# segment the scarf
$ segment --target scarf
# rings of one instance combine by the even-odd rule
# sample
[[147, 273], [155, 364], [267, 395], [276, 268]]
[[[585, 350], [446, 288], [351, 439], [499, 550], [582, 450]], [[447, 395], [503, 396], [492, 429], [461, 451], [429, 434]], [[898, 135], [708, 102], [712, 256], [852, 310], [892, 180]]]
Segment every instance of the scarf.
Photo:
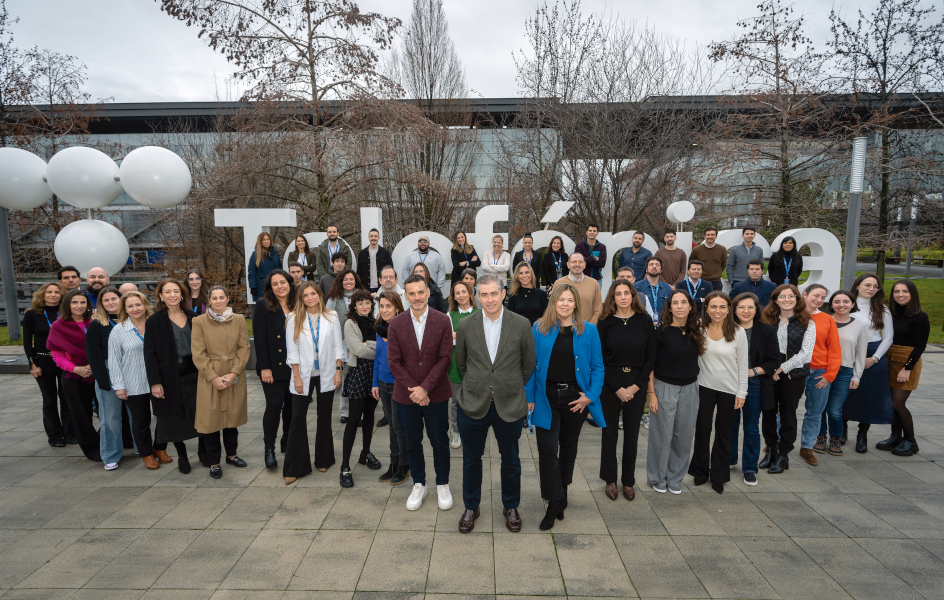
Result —
[[355, 315], [355, 319], [361, 333], [363, 341], [369, 341], [375, 339], [374, 323], [372, 315], [362, 316], [358, 314]]
[[[65, 321], [61, 319], [53, 322], [46, 344], [50, 351], [63, 352], [75, 366], [85, 366], [89, 364], [88, 358], [86, 353], [85, 336], [82, 325], [74, 321]], [[79, 378], [71, 373], [64, 373], [65, 377]], [[87, 319], [83, 324], [86, 330], [91, 322]]]
[[227, 307], [222, 314], [218, 314], [210, 308], [207, 309], [207, 315], [211, 318], [221, 323], [225, 322], [232, 318], [233, 314], [232, 308]]
[[376, 323], [375, 329], [377, 335], [384, 339], [387, 339], [388, 333], [389, 323], [380, 317]]

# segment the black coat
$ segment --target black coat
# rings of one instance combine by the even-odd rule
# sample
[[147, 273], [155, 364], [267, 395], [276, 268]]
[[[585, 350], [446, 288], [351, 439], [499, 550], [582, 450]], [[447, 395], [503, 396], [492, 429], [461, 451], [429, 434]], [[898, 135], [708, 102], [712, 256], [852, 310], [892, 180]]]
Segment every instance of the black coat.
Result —
[[110, 323], [106, 327], [94, 318], [87, 329], [85, 344], [87, 357], [95, 379], [101, 390], [111, 391], [111, 386], [107, 363], [108, 357], [108, 342], [110, 334], [114, 326]]
[[[476, 251], [473, 246], [473, 253], [469, 255], [459, 252], [454, 249], [451, 250], [452, 269], [450, 286], [461, 280], [463, 271], [467, 268], [476, 269], [481, 266], [481, 261]], [[459, 265], [460, 262], [469, 262], [464, 266]]]
[[430, 280], [430, 294], [428, 302], [429, 307], [442, 313], [447, 314], [448, 310], [446, 302], [442, 292], [435, 281]]
[[761, 410], [773, 409], [776, 404], [774, 396], [774, 381], [771, 376], [781, 363], [776, 326], [762, 323], [756, 318], [751, 331], [749, 346], [749, 368], [762, 368], [766, 374], [759, 377], [761, 388]]
[[[543, 279], [544, 270], [543, 257], [540, 251], [532, 250], [532, 260], [530, 264], [537, 280], [533, 283], [535, 287], [540, 287]], [[522, 250], [516, 253], [513, 258], [512, 265], [511, 278], [515, 276], [517, 266], [520, 262], [524, 262], [524, 251]], [[545, 280], [544, 284], [552, 284], [553, 280], [549, 282]]]
[[[180, 375], [177, 351], [172, 323], [166, 311], [158, 311], [147, 319], [143, 349], [147, 376], [149, 385], [163, 385], [164, 399], [151, 397], [154, 416], [184, 416], [179, 383]], [[181, 308], [187, 317], [188, 324], [192, 325], [193, 314], [189, 310]]]
[[[553, 253], [549, 250], [543, 254], [543, 281], [546, 286], [553, 285], [558, 278]], [[569, 270], [567, 263], [569, 256], [566, 252], [562, 251], [558, 254], [561, 260], [562, 277], [569, 275]]]
[[[359, 252], [357, 262], [356, 273], [365, 287], [369, 287], [370, 283], [370, 256], [367, 246]], [[385, 265], [393, 265], [391, 252], [379, 245], [377, 253], [376, 262], [378, 284], [379, 286], [380, 275]]]
[[[780, 251], [776, 251], [771, 257], [768, 263], [768, 276], [770, 281], [778, 285], [785, 283], [789, 283], [794, 285], [798, 285], [799, 277], [803, 270], [803, 261], [802, 256], [798, 255], [795, 257], [790, 265], [790, 272], [786, 273], [783, 255]], [[787, 262], [791, 261], [788, 257]]]
[[256, 304], [252, 320], [254, 343], [256, 354], [256, 370], [261, 378], [261, 370], [270, 369], [274, 380], [288, 380], [292, 378], [292, 369], [286, 362], [287, 355], [285, 326], [286, 320], [285, 316], [280, 307], [277, 311], [267, 310], [265, 300]]

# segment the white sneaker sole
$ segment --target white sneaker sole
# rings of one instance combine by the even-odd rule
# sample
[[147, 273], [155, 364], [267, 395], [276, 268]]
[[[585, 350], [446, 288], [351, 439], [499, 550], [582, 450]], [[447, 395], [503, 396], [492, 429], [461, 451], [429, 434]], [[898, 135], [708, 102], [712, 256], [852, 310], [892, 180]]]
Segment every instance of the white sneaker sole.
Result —
[[426, 496], [428, 492], [428, 487], [424, 492], [418, 503], [414, 506], [411, 506], [411, 501], [409, 497], [406, 505], [407, 510], [414, 511], [418, 510], [422, 506], [423, 500]]
[[674, 495], [681, 495], [682, 492], [681, 489], [676, 490], [671, 488], [668, 488], [668, 491]]
[[667, 489], [663, 487], [651, 486], [654, 491], [658, 493], [662, 494], [666, 493]]
[[757, 485], [757, 481], [756, 478], [753, 482], [749, 482], [749, 481], [745, 479], [744, 482], [746, 485], [751, 486], [755, 486]]
[[109, 463], [104, 466], [104, 469], [109, 471], [117, 469], [119, 465], [118, 463]]

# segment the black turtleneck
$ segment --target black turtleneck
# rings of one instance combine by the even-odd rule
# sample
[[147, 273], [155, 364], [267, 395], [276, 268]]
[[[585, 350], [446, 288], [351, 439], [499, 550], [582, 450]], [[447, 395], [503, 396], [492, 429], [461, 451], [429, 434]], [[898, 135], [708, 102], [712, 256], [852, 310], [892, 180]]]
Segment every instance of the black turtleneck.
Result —
[[111, 386], [107, 368], [108, 350], [108, 340], [114, 323], [117, 319], [117, 315], [109, 315], [110, 321], [108, 325], [102, 325], [97, 319], [93, 318], [86, 334], [86, 353], [96, 381], [102, 390], [110, 390]]
[[46, 344], [51, 325], [58, 317], [59, 306], [45, 306], [43, 313], [38, 313], [31, 309], [25, 313], [23, 321], [23, 341], [24, 351], [30, 364], [34, 363], [38, 353], [49, 354]]

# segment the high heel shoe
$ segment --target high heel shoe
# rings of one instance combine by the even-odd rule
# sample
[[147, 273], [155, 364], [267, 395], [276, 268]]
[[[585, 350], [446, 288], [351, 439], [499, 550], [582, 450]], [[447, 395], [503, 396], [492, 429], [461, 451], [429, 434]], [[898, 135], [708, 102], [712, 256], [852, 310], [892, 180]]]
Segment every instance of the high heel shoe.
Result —
[[295, 477], [285, 477], [285, 485], [289, 485], [295, 482], [298, 479]]

